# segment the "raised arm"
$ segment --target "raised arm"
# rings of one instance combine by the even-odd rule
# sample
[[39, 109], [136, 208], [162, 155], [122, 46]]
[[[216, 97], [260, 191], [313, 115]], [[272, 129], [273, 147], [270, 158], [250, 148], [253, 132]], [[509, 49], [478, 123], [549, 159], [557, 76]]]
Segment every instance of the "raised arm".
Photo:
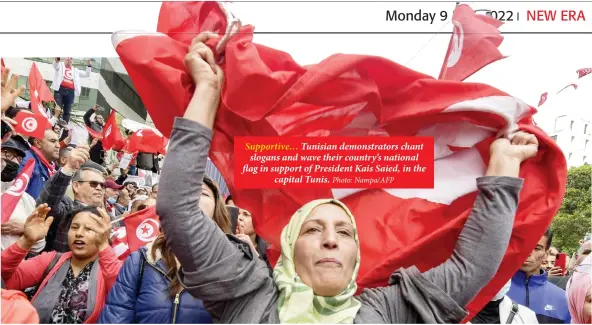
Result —
[[491, 157], [486, 176], [477, 179], [477, 185], [479, 192], [470, 215], [459, 237], [454, 251], [450, 259], [436, 267], [422, 274], [449, 295], [459, 306], [466, 306], [495, 275], [507, 249], [511, 234], [523, 180], [518, 178], [519, 170], [521, 162], [536, 155], [538, 143], [534, 135], [522, 132], [518, 132], [513, 138], [511, 142], [506, 139], [498, 139], [490, 146]]
[[92, 69], [91, 64], [91, 60], [88, 60], [88, 65], [85, 71], [79, 70], [78, 69], [79, 73], [78, 74], [80, 78], [87, 78], [91, 75]]
[[53, 221], [52, 217], [45, 218], [50, 209], [45, 204], [37, 207], [26, 220], [24, 227], [23, 235], [17, 241], [2, 252], [2, 259], [1, 270], [2, 278], [5, 282], [8, 289], [23, 290], [39, 283], [42, 279], [44, 271], [56, 252], [43, 253], [31, 259], [25, 260], [26, 255], [34, 244], [45, 237]]
[[209, 36], [201, 34], [191, 47], [185, 61], [188, 70], [196, 83], [196, 90], [183, 118], [176, 118], [171, 135], [169, 147], [162, 170], [156, 207], [167, 242], [182, 265], [182, 281], [192, 295], [205, 301], [224, 301], [237, 298], [259, 289], [267, 280], [271, 281], [264, 262], [255, 257], [249, 248], [242, 248], [240, 241], [226, 236], [209, 217], [205, 216], [199, 207], [199, 203], [202, 191], [202, 180], [204, 176], [212, 135], [213, 124], [220, 97], [220, 88], [223, 82], [222, 70], [215, 64], [212, 53], [203, 43]]
[[183, 118], [176, 118], [170, 140], [168, 151], [164, 163], [160, 180], [156, 209], [168, 241], [186, 273], [194, 272], [199, 268], [207, 268], [236, 251], [225, 235], [209, 217], [205, 216], [199, 207], [203, 181], [212, 135], [213, 123], [219, 102], [222, 73], [220, 68], [216, 66], [219, 76], [216, 76], [210, 65], [198, 53], [189, 53], [186, 59], [186, 64], [196, 83], [196, 90]]
[[83, 119], [84, 122], [86, 126], [87, 126], [90, 128], [92, 124], [91, 123], [90, 116], [91, 118], [92, 114], [96, 112], [97, 106], [95, 105], [84, 114]]
[[[62, 200], [65, 196], [67, 189], [71, 182], [74, 173], [79, 169], [81, 165], [89, 159], [89, 147], [84, 145], [80, 145], [72, 150], [67, 162], [66, 165], [53, 175], [45, 184], [36, 202], [38, 205], [45, 203], [51, 208], [51, 215], [62, 215], [66, 213], [66, 208]], [[56, 224], [60, 222], [60, 220], [56, 220]]]

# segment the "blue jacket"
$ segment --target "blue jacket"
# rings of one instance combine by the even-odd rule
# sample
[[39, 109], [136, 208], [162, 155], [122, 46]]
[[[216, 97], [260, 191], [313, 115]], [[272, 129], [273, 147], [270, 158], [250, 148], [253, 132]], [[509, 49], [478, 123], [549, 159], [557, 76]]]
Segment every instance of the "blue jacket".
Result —
[[30, 195], [35, 199], [38, 198], [44, 186], [46, 181], [50, 178], [49, 171], [42, 163], [39, 159], [35, 153], [30, 150], [27, 151], [25, 156], [19, 167], [18, 173], [20, 174], [26, 163], [31, 159], [35, 160], [35, 164], [32, 176], [27, 187], [26, 192]]
[[549, 324], [570, 323], [571, 319], [568, 307], [566, 292], [553, 284], [547, 281], [547, 274], [541, 269], [541, 274], [527, 277], [525, 272], [519, 271], [512, 277], [512, 284], [507, 296], [517, 303], [526, 306], [535, 312], [538, 320], [539, 324]]
[[[126, 260], [117, 278], [116, 282], [109, 293], [98, 323], [103, 324], [113, 324], [150, 323], [154, 324], [177, 323], [189, 324], [212, 323], [212, 319], [209, 313], [204, 307], [202, 301], [191, 296], [186, 290], [182, 290], [175, 298], [170, 296], [168, 286], [170, 282], [166, 276], [166, 269], [162, 259], [153, 260], [149, 252], [150, 247], [142, 247], [141, 249], [131, 254]], [[145, 264], [142, 277], [140, 278], [142, 260]], [[139, 281], [141, 286], [137, 292]]]

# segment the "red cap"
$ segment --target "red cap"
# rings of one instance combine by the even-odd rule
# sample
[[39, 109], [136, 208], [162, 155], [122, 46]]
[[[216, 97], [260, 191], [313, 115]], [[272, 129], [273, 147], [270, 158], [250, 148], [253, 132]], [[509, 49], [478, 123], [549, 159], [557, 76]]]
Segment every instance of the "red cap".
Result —
[[106, 188], [108, 188], [116, 190], [120, 190], [125, 186], [117, 184], [115, 181], [108, 179], [105, 183]]

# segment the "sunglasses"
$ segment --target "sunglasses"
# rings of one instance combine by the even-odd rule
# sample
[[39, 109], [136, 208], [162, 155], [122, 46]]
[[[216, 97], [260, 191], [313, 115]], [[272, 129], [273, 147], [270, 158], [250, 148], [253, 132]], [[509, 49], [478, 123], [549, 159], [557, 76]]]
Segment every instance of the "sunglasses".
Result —
[[97, 188], [100, 184], [101, 188], [101, 189], [105, 190], [106, 188], [106, 187], [105, 183], [96, 181], [78, 181], [78, 183], [89, 183], [90, 187], [93, 188]]

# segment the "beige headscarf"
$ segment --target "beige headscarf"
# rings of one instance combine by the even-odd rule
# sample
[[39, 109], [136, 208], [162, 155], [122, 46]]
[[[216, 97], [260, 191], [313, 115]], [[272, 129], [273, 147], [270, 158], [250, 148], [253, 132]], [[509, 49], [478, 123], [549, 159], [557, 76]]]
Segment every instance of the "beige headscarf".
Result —
[[[360, 264], [360, 248], [355, 220], [348, 208], [340, 201], [333, 199], [324, 199], [309, 202], [296, 212], [292, 217], [289, 223], [283, 230], [281, 236], [281, 249], [282, 253], [274, 269], [274, 280], [280, 292], [279, 297], [278, 310], [281, 323], [327, 323], [331, 324], [342, 323], [352, 323], [361, 306], [360, 302], [353, 297], [357, 289], [356, 279]], [[302, 224], [314, 208], [323, 204], [335, 204], [341, 207], [350, 218], [354, 229], [354, 238], [358, 247], [356, 263], [350, 284], [339, 295], [332, 297], [316, 296], [311, 288], [302, 282], [295, 270], [294, 257], [294, 245], [299, 235]]]

